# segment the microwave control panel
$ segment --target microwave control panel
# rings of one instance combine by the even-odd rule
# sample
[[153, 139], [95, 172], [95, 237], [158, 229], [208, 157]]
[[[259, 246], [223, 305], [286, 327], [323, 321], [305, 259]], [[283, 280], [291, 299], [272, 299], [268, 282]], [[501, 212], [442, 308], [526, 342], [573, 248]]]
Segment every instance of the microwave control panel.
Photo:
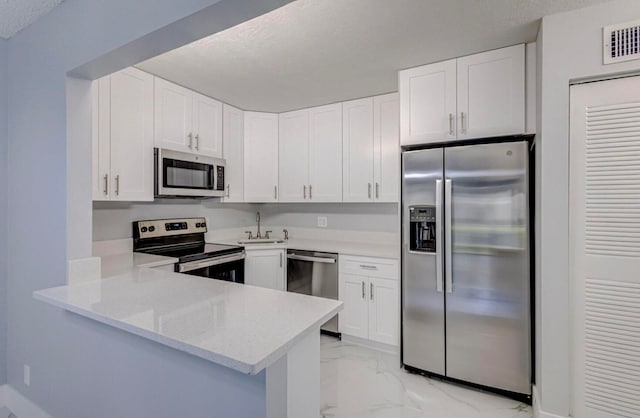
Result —
[[225, 189], [224, 167], [219, 165], [217, 166], [216, 167], [216, 173], [215, 190], [222, 191], [226, 190]]

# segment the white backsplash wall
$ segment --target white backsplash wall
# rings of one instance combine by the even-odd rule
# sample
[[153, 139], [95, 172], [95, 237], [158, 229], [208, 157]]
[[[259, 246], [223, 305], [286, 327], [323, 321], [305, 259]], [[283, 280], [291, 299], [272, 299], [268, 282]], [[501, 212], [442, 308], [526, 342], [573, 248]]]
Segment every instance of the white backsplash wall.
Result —
[[309, 204], [302, 203], [298, 204], [271, 204], [253, 205], [255, 209], [261, 211], [263, 225], [278, 225], [301, 228], [317, 228], [317, 220], [319, 216], [327, 218], [327, 227], [317, 229], [331, 229], [395, 233], [399, 233], [399, 205], [395, 203], [319, 203]]
[[232, 228], [248, 225], [255, 221], [255, 215], [246, 204], [237, 205], [233, 204], [224, 205], [216, 201], [201, 201], [186, 199], [164, 199], [149, 203], [103, 202], [93, 202], [93, 241], [120, 239], [132, 237], [132, 229], [131, 222], [139, 220], [207, 216], [210, 229]]
[[[120, 239], [132, 237], [131, 221], [147, 219], [158, 219], [180, 217], [207, 217], [210, 230], [246, 227], [254, 228], [256, 224], [256, 212], [260, 211], [263, 226], [275, 225], [296, 228], [314, 228], [326, 230], [341, 230], [398, 233], [399, 223], [398, 203], [365, 203], [361, 204], [351, 203], [282, 204], [278, 203], [260, 204], [223, 204], [215, 200], [164, 199], [146, 203], [104, 202], [93, 202], [93, 241]], [[327, 228], [317, 228], [317, 219], [319, 215], [327, 218]]]

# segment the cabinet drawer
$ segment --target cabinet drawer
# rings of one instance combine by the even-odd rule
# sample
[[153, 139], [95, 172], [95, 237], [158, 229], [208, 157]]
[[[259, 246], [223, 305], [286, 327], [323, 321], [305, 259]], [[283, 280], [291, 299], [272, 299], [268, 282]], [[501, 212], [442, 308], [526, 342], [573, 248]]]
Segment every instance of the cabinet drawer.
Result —
[[339, 263], [339, 268], [341, 273], [345, 273], [370, 277], [377, 277], [397, 280], [399, 276], [398, 273], [398, 261], [391, 259], [374, 258], [366, 257], [344, 256], [340, 256]]

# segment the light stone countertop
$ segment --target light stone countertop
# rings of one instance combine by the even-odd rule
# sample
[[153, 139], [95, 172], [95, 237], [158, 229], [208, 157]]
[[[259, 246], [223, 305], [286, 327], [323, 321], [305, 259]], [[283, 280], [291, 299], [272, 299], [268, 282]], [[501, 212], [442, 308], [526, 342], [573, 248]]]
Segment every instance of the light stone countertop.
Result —
[[[246, 250], [269, 249], [278, 249], [282, 248], [335, 253], [346, 255], [398, 259], [400, 258], [399, 243], [370, 243], [315, 239], [305, 239], [291, 238], [283, 243], [265, 244], [238, 244], [238, 240], [223, 240], [218, 243], [240, 245], [244, 246]], [[209, 241], [216, 242], [214, 239]]]
[[320, 326], [343, 308], [342, 302], [333, 300], [168, 272], [156, 269], [135, 267], [128, 272], [115, 277], [43, 290], [34, 292], [34, 298], [80, 315], [247, 374], [257, 374], [283, 356], [298, 342], [311, 332], [318, 332]]
[[129, 252], [125, 253], [101, 256], [101, 277], [104, 278], [110, 277], [126, 273], [137, 267], [146, 267], [150, 268], [163, 266], [177, 263], [178, 259], [177, 258], [134, 252]]

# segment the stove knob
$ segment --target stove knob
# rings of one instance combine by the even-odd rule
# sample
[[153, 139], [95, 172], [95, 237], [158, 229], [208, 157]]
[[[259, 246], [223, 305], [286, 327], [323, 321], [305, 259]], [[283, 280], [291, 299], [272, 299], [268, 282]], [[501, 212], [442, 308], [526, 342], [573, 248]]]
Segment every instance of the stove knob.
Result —
[[206, 227], [206, 223], [204, 221], [202, 224], [201, 222], [201, 227], [204, 228]]
[[201, 223], [196, 223], [195, 226], [196, 228], [200, 228], [201, 227]]
[[148, 228], [149, 232], [153, 232], [155, 231], [155, 227], [153, 226], [151, 226]]
[[143, 233], [147, 232], [148, 228], [146, 227], [142, 227], [141, 230], [142, 234]]

